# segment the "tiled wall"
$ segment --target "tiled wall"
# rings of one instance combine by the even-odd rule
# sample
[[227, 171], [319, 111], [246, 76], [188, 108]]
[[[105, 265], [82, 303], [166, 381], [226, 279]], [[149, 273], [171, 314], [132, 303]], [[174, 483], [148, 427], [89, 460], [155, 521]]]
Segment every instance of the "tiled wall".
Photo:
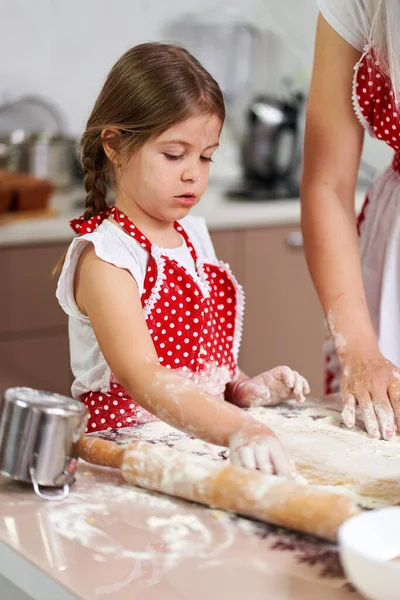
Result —
[[[186, 13], [195, 11], [218, 16], [222, 7], [236, 8], [245, 19], [266, 30], [271, 29], [285, 38], [286, 49], [274, 39], [268, 41], [260, 57], [259, 72], [259, 88], [275, 87], [282, 73], [294, 75], [303, 84], [307, 84], [311, 63], [316, 14], [316, 0], [200, 0], [173, 0], [80, 0], [0, 0], [0, 102], [24, 93], [34, 93], [46, 96], [56, 102], [65, 114], [69, 130], [74, 134], [80, 133], [105, 76], [114, 62], [128, 47], [144, 41], [169, 39], [169, 24]], [[376, 162], [387, 160], [383, 145], [367, 144], [367, 158]]]

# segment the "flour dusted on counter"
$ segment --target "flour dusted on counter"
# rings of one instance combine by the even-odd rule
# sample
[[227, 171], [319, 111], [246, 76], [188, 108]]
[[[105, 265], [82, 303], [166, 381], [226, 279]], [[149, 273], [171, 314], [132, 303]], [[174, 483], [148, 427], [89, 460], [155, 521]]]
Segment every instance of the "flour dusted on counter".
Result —
[[[334, 395], [328, 403], [319, 403], [308, 401], [300, 407], [294, 401], [267, 408], [252, 408], [247, 411], [255, 418], [265, 423], [276, 433], [295, 461], [299, 472], [311, 484], [328, 486], [333, 490], [343, 492], [365, 507], [374, 508], [397, 504], [400, 500], [400, 436], [388, 441], [372, 439], [365, 433], [361, 418], [356, 421], [356, 427], [350, 430], [343, 424], [341, 415], [342, 405], [341, 399]], [[105, 432], [101, 436], [125, 445], [135, 440], [152, 441], [172, 447], [180, 451], [208, 457], [215, 460], [220, 460], [228, 457], [228, 450], [189, 436], [161, 421], [155, 421], [135, 428], [128, 428], [113, 432]]]
[[317, 405], [310, 402], [301, 407], [291, 405], [281, 406], [267, 410], [256, 408], [249, 411], [252, 415], [272, 428], [295, 460], [300, 473], [306, 477], [310, 483], [333, 486], [332, 488], [350, 495], [363, 506], [373, 508], [397, 504], [400, 500], [400, 436], [388, 441], [371, 439], [363, 429], [361, 419], [357, 420], [356, 427], [350, 430], [342, 423], [340, 402], [335, 406]]
[[228, 450], [224, 447], [217, 446], [186, 434], [163, 421], [159, 420], [154, 421], [130, 428], [122, 428], [117, 430], [100, 432], [95, 434], [98, 437], [112, 441], [124, 446], [128, 445], [135, 441], [147, 441], [159, 443], [183, 452], [190, 453], [200, 456], [206, 456], [215, 459], [228, 458]]

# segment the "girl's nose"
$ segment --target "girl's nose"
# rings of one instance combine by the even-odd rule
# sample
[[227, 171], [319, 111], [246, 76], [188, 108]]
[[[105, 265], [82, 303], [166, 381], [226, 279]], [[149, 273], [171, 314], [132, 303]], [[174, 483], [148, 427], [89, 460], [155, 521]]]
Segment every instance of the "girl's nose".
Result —
[[200, 180], [200, 176], [197, 170], [193, 168], [191, 169], [187, 169], [183, 172], [182, 177], [183, 180], [186, 181], [198, 182]]

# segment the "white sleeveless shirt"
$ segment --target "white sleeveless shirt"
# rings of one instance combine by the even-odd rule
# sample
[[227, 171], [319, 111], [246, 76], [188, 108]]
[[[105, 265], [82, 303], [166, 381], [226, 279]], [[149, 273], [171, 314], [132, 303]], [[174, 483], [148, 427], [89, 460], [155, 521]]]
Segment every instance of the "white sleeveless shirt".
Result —
[[365, 2], [370, 0], [317, 0], [317, 4], [318, 8], [325, 19], [337, 33], [347, 41], [351, 45], [359, 51], [362, 52], [367, 41], [367, 23], [365, 7]]
[[[142, 295], [149, 256], [148, 252], [133, 238], [128, 235], [118, 226], [106, 219], [92, 232], [75, 238], [70, 245], [57, 286], [56, 296], [62, 308], [68, 316], [71, 369], [75, 379], [71, 389], [72, 397], [78, 399], [82, 394], [92, 391], [107, 391], [109, 384], [109, 373], [108, 366], [102, 353], [88, 317], [82, 313], [75, 302], [74, 291], [75, 272], [82, 253], [89, 243], [92, 243], [97, 256], [104, 261], [129, 271], [137, 283], [140, 295]], [[200, 217], [188, 216], [180, 221], [190, 238], [199, 258], [215, 260], [216, 256], [204, 219]], [[182, 246], [172, 249], [163, 249], [163, 253], [173, 259], [182, 266], [196, 279], [195, 263], [182, 237]]]

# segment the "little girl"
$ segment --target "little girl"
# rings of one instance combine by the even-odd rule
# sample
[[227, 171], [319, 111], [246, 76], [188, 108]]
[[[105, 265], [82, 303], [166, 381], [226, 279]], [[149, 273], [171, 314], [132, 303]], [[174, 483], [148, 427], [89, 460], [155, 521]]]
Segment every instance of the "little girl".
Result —
[[[225, 114], [223, 96], [217, 83], [195, 58], [182, 48], [162, 43], [146, 43], [130, 49], [114, 65], [96, 102], [81, 141], [81, 161], [85, 173], [86, 209], [82, 217], [70, 223], [78, 234], [69, 247], [58, 283], [57, 298], [69, 318], [71, 365], [75, 378], [71, 394], [86, 404], [90, 412], [88, 432], [132, 426], [156, 417], [183, 431], [212, 443], [230, 448], [230, 458], [236, 465], [294, 477], [293, 464], [270, 429], [239, 408], [275, 404], [290, 397], [302, 401], [310, 389], [305, 379], [287, 367], [278, 367], [251, 379], [239, 371], [237, 361], [241, 335], [244, 303], [243, 292], [227, 265], [217, 260], [204, 220], [187, 214], [200, 200], [206, 188], [212, 156], [218, 145]], [[112, 181], [116, 190], [115, 204], [110, 208], [106, 201], [108, 185]]]

